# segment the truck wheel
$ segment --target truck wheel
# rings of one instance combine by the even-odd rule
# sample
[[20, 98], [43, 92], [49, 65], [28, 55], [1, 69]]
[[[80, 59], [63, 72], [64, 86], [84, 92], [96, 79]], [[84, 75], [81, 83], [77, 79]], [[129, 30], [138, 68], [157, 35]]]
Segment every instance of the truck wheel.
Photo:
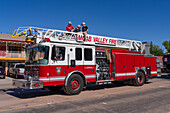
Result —
[[7, 76], [10, 76], [9, 71], [8, 69], [7, 74]]
[[66, 84], [67, 85], [63, 87], [65, 93], [71, 95], [75, 95], [80, 93], [83, 89], [83, 84], [84, 84], [83, 80], [81, 76], [77, 74], [74, 74], [70, 76]]
[[143, 73], [139, 71], [136, 75], [136, 77], [134, 81], [133, 79], [133, 84], [137, 86], [142, 86], [143, 85], [145, 81], [145, 77]]
[[48, 87], [49, 90], [53, 92], [59, 92], [62, 87], [61, 85], [57, 86], [52, 86]]

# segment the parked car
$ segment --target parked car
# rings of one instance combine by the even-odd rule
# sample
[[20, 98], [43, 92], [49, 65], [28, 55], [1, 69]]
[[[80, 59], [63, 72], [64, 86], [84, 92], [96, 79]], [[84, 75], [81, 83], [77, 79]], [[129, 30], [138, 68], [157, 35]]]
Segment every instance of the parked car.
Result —
[[5, 78], [6, 73], [4, 68], [0, 66], [0, 78], [6, 79]]
[[7, 74], [10, 76], [11, 75], [15, 78], [24, 77], [25, 65], [24, 63], [17, 63], [13, 65], [14, 66], [9, 67]]

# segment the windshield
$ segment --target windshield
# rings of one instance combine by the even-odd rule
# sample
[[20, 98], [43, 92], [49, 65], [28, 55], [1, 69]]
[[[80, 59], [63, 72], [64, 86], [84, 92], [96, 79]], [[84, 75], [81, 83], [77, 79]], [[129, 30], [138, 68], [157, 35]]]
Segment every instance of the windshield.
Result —
[[39, 46], [35, 47], [27, 49], [26, 54], [26, 64], [41, 64], [39, 65], [44, 64], [48, 64], [49, 51], [49, 47], [47, 46]]

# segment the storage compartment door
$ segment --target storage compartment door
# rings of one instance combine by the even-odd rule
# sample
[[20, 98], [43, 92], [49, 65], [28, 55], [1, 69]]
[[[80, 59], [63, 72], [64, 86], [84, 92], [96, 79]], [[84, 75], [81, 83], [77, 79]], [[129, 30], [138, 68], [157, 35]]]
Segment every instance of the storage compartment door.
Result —
[[122, 54], [115, 54], [115, 80], [122, 79], [126, 79], [127, 74], [126, 73], [126, 55]]
[[157, 70], [156, 57], [151, 57], [151, 77], [154, 77], [155, 76], [156, 78], [157, 74]]
[[135, 71], [135, 67], [134, 66], [135, 62], [135, 58], [134, 57], [136, 56], [132, 55], [126, 55], [126, 68], [127, 72], [126, 70], [127, 74], [127, 78], [126, 76], [127, 79], [131, 78], [135, 78], [135, 73], [136, 75]]

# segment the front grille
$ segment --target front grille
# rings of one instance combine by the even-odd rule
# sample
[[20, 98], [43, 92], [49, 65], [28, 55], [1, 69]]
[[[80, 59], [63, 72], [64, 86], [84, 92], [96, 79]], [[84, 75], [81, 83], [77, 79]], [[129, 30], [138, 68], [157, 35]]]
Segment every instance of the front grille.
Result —
[[24, 74], [26, 74], [25, 79], [29, 80], [30, 82], [30, 79], [34, 80], [38, 80], [39, 78], [39, 67], [37, 66], [26, 66], [25, 69], [26, 73]]

